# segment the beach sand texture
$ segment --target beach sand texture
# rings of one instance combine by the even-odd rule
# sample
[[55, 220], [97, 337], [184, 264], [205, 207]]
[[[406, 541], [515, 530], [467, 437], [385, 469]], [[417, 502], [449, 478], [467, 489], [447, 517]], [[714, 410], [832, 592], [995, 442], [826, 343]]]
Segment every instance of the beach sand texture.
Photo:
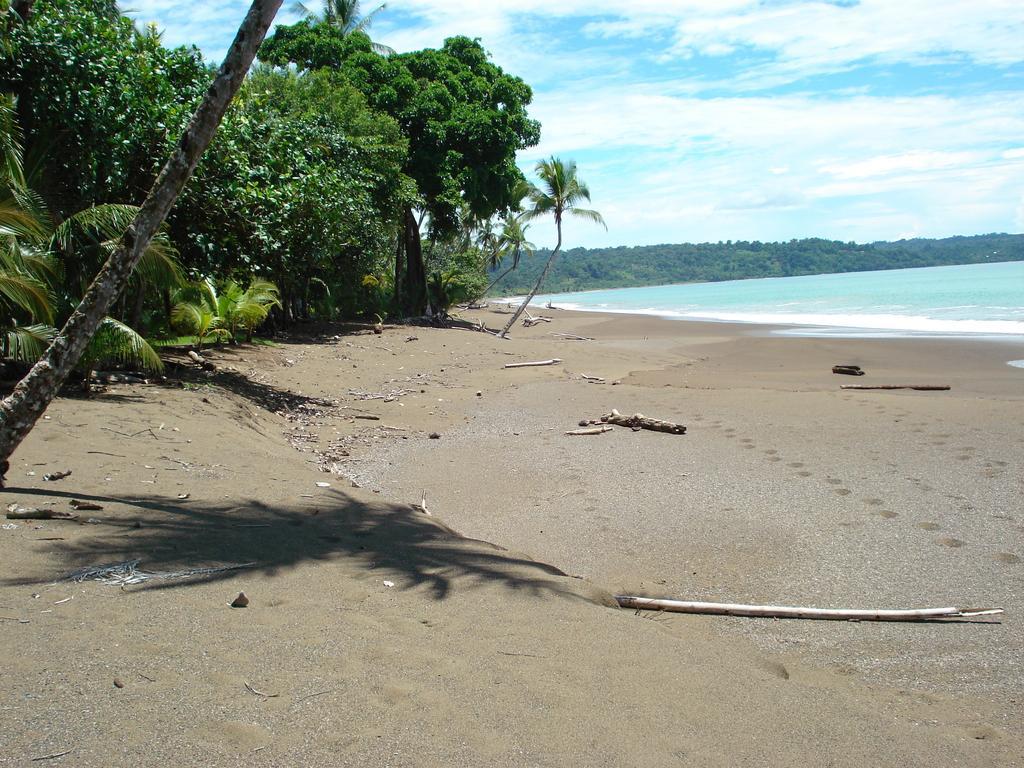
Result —
[[[1024, 587], [1024, 371], [1005, 364], [1024, 355], [1020, 344], [981, 341], [781, 338], [753, 327], [544, 311], [552, 319], [505, 342], [465, 330], [389, 327], [383, 335], [330, 329], [271, 347], [212, 351], [221, 372], [209, 379], [188, 370], [186, 386], [112, 386], [98, 398], [57, 400], [12, 461], [4, 502], [69, 510], [71, 498], [98, 502], [104, 509], [80, 514], [97, 522], [18, 521], [0, 533], [1, 766], [71, 750], [47, 763], [83, 766], [211, 765], [722, 766], [753, 765], [1018, 765], [1024, 762], [1024, 643], [1018, 622]], [[635, 613], [613, 607], [615, 592], [674, 598], [841, 607], [1005, 606], [1002, 623], [904, 624], [786, 621]], [[57, 580], [78, 567], [137, 559], [150, 571], [252, 561], [245, 570], [125, 587]], [[686, 436], [622, 430], [582, 438], [563, 433], [613, 408], [686, 423]], [[950, 392], [840, 391], [843, 383], [942, 383]], [[860, 364], [869, 374], [855, 379], [830, 374], [833, 363]], [[549, 368], [503, 369], [505, 362], [561, 358]], [[552, 337], [551, 330], [594, 337], [585, 343]], [[241, 590], [252, 602], [242, 610], [227, 606]], [[503, 316], [481, 311], [466, 313], [496, 325]], [[74, 471], [58, 482], [43, 482], [45, 472]], [[393, 401], [360, 396], [406, 390]], [[425, 490], [429, 516], [414, 508]]]

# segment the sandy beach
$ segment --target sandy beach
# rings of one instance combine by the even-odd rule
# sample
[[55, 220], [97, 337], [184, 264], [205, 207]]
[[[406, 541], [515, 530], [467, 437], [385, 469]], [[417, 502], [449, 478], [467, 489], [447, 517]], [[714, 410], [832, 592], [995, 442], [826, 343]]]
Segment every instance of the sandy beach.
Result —
[[[299, 329], [270, 347], [223, 347], [208, 354], [218, 370], [207, 374], [173, 353], [164, 383], [109, 386], [94, 398], [60, 398], [13, 458], [3, 503], [71, 511], [72, 499], [99, 504], [75, 521], [8, 521], [0, 534], [1, 765], [58, 764], [81, 766], [220, 765], [484, 766], [1019, 765], [1024, 759], [1024, 641], [1019, 618], [1024, 596], [1024, 370], [1005, 364], [1024, 355], [1020, 340], [802, 338], [773, 335], [768, 328], [541, 310], [551, 320], [502, 340], [469, 330], [390, 326], [380, 335], [352, 326]], [[833, 607], [1002, 606], [1001, 622], [902, 624], [794, 621], [637, 613], [613, 607], [616, 594]], [[63, 580], [78, 568], [136, 560], [149, 573], [242, 564], [245, 568], [125, 586]], [[583, 438], [563, 434], [613, 408], [685, 423], [686, 436], [622, 429]], [[949, 392], [840, 390], [850, 384], [945, 384]], [[868, 374], [854, 379], [830, 373], [834, 363], [861, 365]], [[505, 362], [560, 358], [548, 367], [504, 369]], [[501, 325], [498, 311], [466, 311], [465, 319]], [[246, 609], [227, 605], [243, 590], [251, 601]]]

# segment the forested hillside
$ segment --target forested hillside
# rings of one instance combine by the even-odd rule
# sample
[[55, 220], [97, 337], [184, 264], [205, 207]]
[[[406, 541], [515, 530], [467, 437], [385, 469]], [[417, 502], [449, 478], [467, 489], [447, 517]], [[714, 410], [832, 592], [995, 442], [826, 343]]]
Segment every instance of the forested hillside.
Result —
[[[990, 234], [939, 239], [918, 239], [865, 244], [847, 243], [816, 238], [777, 243], [734, 241], [714, 243], [663, 245], [593, 249], [578, 248], [565, 251], [556, 262], [545, 283], [544, 291], [548, 293], [635, 286], [907, 268], [999, 261], [1024, 260], [1024, 234]], [[540, 249], [532, 258], [527, 259], [497, 287], [502, 296], [525, 293], [533, 286], [549, 252]]]

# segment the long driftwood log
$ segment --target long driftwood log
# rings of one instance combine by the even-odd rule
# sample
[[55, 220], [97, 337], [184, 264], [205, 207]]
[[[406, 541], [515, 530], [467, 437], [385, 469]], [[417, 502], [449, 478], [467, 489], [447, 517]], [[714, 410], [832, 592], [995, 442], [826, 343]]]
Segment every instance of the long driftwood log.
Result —
[[948, 391], [952, 387], [948, 385], [841, 385], [841, 389], [848, 390], [900, 390], [904, 389], [924, 391]]
[[829, 620], [882, 621], [925, 621], [945, 619], [971, 618], [1003, 614], [1003, 608], [959, 608], [955, 607], [914, 609], [831, 609], [779, 606], [768, 606], [661, 599], [616, 595], [615, 599], [621, 607], [628, 608], [697, 614]]
[[609, 423], [631, 428], [635, 430], [644, 429], [681, 435], [686, 433], [686, 426], [671, 422], [647, 417], [640, 413], [629, 416], [624, 416], [614, 409], [610, 413], [600, 417], [602, 422]]
[[562, 360], [555, 357], [554, 359], [530, 362], [512, 363], [505, 364], [504, 368], [508, 369], [513, 368], [529, 367], [548, 366], [557, 364], [562, 362]]

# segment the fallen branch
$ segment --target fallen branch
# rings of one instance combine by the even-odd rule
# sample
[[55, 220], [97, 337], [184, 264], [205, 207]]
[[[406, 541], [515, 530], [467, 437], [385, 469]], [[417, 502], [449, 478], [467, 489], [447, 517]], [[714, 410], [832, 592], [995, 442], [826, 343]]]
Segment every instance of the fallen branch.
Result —
[[848, 390], [900, 390], [905, 389], [925, 391], [948, 391], [952, 387], [948, 385], [841, 385], [841, 389]]
[[601, 417], [601, 421], [631, 428], [635, 431], [643, 429], [681, 435], [686, 433], [686, 426], [675, 423], [647, 417], [640, 413], [629, 416], [625, 416], [613, 409], [611, 413]]
[[605, 379], [601, 377], [590, 375], [584, 374], [580, 374], [580, 378], [591, 382], [600, 383], [604, 383]]
[[59, 758], [71, 753], [74, 750], [69, 749], [64, 751], [40, 756], [31, 758], [31, 762], [41, 761]]
[[421, 496], [421, 501], [419, 504], [415, 504], [411, 505], [414, 509], [423, 513], [428, 516], [432, 516], [427, 506], [426, 497], [426, 492], [427, 491], [423, 490]]
[[251, 693], [256, 696], [264, 698], [274, 698], [279, 697], [280, 694], [272, 694], [263, 692], [256, 689], [247, 682], [243, 680], [244, 687]]
[[510, 363], [505, 364], [504, 368], [508, 369], [513, 368], [529, 367], [548, 366], [558, 364], [562, 362], [562, 360], [555, 357], [554, 359], [530, 362]]
[[549, 323], [553, 321], [549, 318], [540, 316], [534, 317], [527, 311], [525, 311], [526, 316], [523, 321], [523, 326], [528, 328], [543, 322]]
[[832, 373], [837, 374], [860, 376], [864, 375], [864, 371], [859, 366], [853, 365], [836, 365], [832, 367]]
[[595, 340], [591, 337], [580, 336], [575, 334], [568, 333], [554, 332], [548, 332], [548, 334], [557, 337], [564, 338], [568, 340], [587, 341], [592, 341]]
[[578, 436], [602, 434], [606, 432], [613, 431], [613, 427], [606, 424], [601, 426], [595, 427], [572, 430], [565, 432], [565, 435]]
[[970, 618], [1002, 614], [1003, 608], [963, 609], [954, 607], [899, 610], [826, 609], [801, 607], [768, 606], [659, 599], [617, 595], [615, 599], [621, 607], [628, 608], [699, 614], [757, 617], [792, 618], [832, 620], [889, 621], [923, 621], [947, 619]]
[[61, 510], [48, 509], [39, 509], [32, 507], [21, 507], [16, 504], [10, 504], [7, 509], [6, 518], [18, 520], [77, 520], [79, 515]]

